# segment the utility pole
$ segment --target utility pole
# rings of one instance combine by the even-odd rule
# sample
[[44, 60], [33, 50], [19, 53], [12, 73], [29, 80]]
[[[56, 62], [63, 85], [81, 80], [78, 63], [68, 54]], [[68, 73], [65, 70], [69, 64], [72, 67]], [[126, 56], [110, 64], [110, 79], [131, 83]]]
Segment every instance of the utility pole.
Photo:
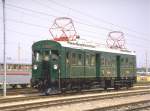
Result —
[[6, 43], [5, 30], [5, 0], [2, 0], [3, 6], [3, 31], [4, 45], [4, 53], [3, 51], [4, 57], [4, 76], [3, 89], [3, 95], [5, 98], [6, 94], [6, 69], [7, 71], [6, 66], [7, 66], [6, 61]]
[[18, 45], [18, 63], [20, 63], [20, 55], [21, 51], [20, 42]]
[[147, 50], [145, 55], [146, 57], [146, 74], [148, 74], [148, 60], [147, 59], [148, 55]]

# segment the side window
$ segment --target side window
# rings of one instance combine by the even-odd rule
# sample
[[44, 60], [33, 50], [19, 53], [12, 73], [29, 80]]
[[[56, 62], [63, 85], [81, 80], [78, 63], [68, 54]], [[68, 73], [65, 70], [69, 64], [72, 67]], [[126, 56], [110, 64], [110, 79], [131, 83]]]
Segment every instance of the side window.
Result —
[[7, 69], [10, 70], [11, 70], [11, 64], [7, 64]]
[[19, 70], [22, 70], [22, 65], [18, 65]]
[[86, 65], [90, 65], [90, 55], [86, 55], [86, 59], [85, 63]]
[[49, 51], [45, 51], [44, 54], [43, 58], [45, 61], [49, 61]]
[[0, 70], [3, 70], [3, 64], [0, 64]]
[[121, 61], [120, 59], [121, 63], [121, 66], [124, 66], [124, 57], [121, 57]]
[[108, 66], [112, 66], [112, 60], [111, 62], [112, 58], [110, 54], [108, 57]]
[[122, 57], [121, 60], [122, 64], [124, 60]]
[[76, 54], [74, 53], [72, 53], [72, 58], [71, 56], [72, 60], [71, 58], [72, 61], [71, 62], [74, 66], [76, 63]]
[[112, 56], [112, 60], [111, 61], [112, 67], [116, 67], [116, 56]]
[[78, 54], [78, 65], [83, 65], [83, 58], [82, 54]]
[[40, 52], [36, 51], [34, 51], [33, 58], [36, 62], [40, 62], [41, 61], [41, 57]]
[[130, 67], [134, 67], [135, 65], [135, 57], [131, 56], [128, 58], [128, 63]]
[[136, 62], [136, 58], [134, 57], [132, 57], [132, 66], [134, 67]]
[[133, 66], [133, 65], [134, 61], [133, 63], [134, 59], [135, 58], [130, 57], [129, 60], [129, 65], [130, 67]]
[[69, 64], [69, 52], [67, 52], [66, 55], [66, 63]]
[[126, 57], [126, 64], [128, 64], [128, 57]]
[[15, 63], [14, 65], [14, 70], [18, 69], [17, 68], [17, 65]]
[[95, 55], [91, 55], [91, 64], [92, 66], [95, 65]]
[[7, 64], [6, 66], [7, 70], [9, 70], [9, 66], [11, 65]]
[[19, 70], [19, 64], [16, 64], [16, 69]]
[[101, 56], [101, 65], [104, 66], [105, 66], [105, 60], [104, 56]]
[[108, 57], [109, 56], [105, 55], [105, 66], [108, 66]]

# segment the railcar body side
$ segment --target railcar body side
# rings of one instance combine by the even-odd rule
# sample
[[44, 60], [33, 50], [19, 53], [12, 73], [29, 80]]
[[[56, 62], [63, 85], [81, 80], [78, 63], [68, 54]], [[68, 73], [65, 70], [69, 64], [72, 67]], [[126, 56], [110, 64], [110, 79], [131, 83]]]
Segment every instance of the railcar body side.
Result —
[[[101, 87], [106, 89], [107, 88], [111, 87], [115, 88], [126, 87], [131, 87], [135, 81], [136, 79], [136, 74], [135, 70], [136, 64], [136, 59], [135, 54], [134, 54], [130, 52], [116, 51], [111, 49], [107, 50], [101, 49], [99, 50], [95, 48], [91, 45], [85, 46], [83, 44], [79, 45], [81, 46], [75, 47], [73, 42], [69, 47], [68, 43], [62, 42], [64, 43], [59, 43], [55, 41], [45, 40], [46, 41], [41, 41], [34, 43], [32, 47], [33, 53], [32, 66], [33, 64], [32, 73], [32, 80], [31, 82], [32, 86], [44, 90], [49, 88], [62, 90], [63, 89], [67, 90], [78, 89], [82, 89], [94, 87]], [[86, 48], [89, 47], [91, 48]]]

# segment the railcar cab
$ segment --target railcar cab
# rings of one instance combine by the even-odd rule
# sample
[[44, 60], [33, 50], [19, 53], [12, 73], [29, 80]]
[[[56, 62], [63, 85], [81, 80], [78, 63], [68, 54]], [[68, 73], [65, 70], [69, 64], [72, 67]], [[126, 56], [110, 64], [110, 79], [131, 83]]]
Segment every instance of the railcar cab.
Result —
[[31, 82], [32, 86], [37, 88], [41, 91], [43, 91], [49, 89], [53, 89], [54, 91], [54, 88], [57, 89], [59, 88], [60, 70], [60, 48], [61, 50], [60, 44], [54, 41], [47, 40], [45, 41], [41, 41], [34, 44], [33, 45], [32, 49], [33, 51], [32, 64], [33, 65], [32, 72], [32, 78]]

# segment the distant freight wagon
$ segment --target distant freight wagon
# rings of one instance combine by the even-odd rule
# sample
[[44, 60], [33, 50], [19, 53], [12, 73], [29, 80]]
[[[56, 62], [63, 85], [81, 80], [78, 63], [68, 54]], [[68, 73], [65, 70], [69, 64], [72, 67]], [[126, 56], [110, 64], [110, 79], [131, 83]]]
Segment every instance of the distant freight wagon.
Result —
[[[24, 88], [28, 86], [27, 85], [31, 84], [30, 83], [31, 77], [31, 65], [29, 64], [13, 63], [8, 63], [7, 66], [7, 71], [6, 75], [7, 79], [7, 84], [13, 87], [13, 88], [17, 88], [15, 87], [20, 86]], [[3, 63], [0, 63], [0, 85], [2, 85], [4, 81], [4, 67]]]
[[34, 43], [32, 47], [33, 54], [32, 65], [32, 78], [31, 83], [32, 87], [38, 88], [39, 90], [47, 92], [53, 92], [53, 90], [65, 91], [68, 90], [74, 90], [88, 89], [94, 87], [100, 87], [105, 89], [109, 88], [113, 88], [118, 89], [122, 87], [132, 87], [133, 85], [136, 81], [136, 57], [134, 52], [120, 49], [112, 49], [110, 48], [97, 46], [96, 44], [92, 44], [84, 42], [80, 42], [80, 40], [72, 41], [62, 41], [46, 40], [42, 40], [44, 41], [39, 41]]
[[137, 75], [137, 82], [140, 83], [150, 83], [150, 75], [146, 75], [142, 74], [144, 75]]

